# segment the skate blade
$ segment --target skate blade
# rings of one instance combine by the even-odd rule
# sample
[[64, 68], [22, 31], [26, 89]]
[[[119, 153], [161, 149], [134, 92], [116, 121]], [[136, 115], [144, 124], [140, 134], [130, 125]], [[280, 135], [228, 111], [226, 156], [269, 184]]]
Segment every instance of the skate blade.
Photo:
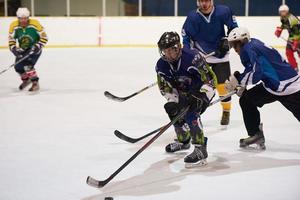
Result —
[[262, 151], [266, 150], [266, 146], [263, 144], [251, 144], [253, 145], [241, 146], [239, 147], [243, 150], [252, 151]]
[[227, 130], [228, 129], [228, 125], [221, 125], [220, 130]]
[[201, 160], [195, 163], [185, 163], [185, 168], [190, 169], [198, 167], [201, 167], [207, 165], [207, 163], [206, 159], [202, 159], [204, 160]]

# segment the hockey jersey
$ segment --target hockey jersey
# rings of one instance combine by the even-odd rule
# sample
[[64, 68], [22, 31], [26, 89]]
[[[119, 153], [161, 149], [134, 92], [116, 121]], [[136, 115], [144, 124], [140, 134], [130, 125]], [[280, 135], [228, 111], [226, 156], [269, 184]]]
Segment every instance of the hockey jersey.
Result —
[[28, 25], [24, 28], [19, 25], [19, 21], [17, 20], [13, 21], [10, 26], [9, 31], [9, 46], [11, 50], [13, 48], [12, 47], [16, 45], [16, 42], [18, 42], [20, 48], [26, 50], [30, 48], [35, 44], [38, 43], [42, 46], [43, 46], [47, 43], [48, 39], [43, 27], [41, 25], [38, 20], [34, 19], [29, 19], [29, 21]]
[[[205, 84], [211, 86], [212, 91], [216, 81], [215, 75], [212, 71], [209, 66], [204, 66], [198, 67], [194, 66], [193, 62], [194, 58], [199, 52], [195, 51], [183, 47], [181, 56], [179, 60], [175, 62], [171, 63], [161, 58], [158, 61], [156, 65], [156, 69], [159, 87], [162, 94], [168, 101], [178, 101], [179, 94], [186, 95], [184, 94], [192, 93], [196, 91], [200, 91], [202, 86]], [[210, 97], [207, 98], [211, 99]]]
[[286, 29], [289, 33], [289, 40], [300, 40], [300, 20], [295, 16], [291, 14], [290, 14], [286, 17], [281, 17], [281, 23], [282, 23], [281, 27], [282, 29]]
[[294, 69], [281, 56], [278, 51], [271, 47], [267, 46], [259, 40], [254, 38], [251, 38], [250, 42], [247, 43], [241, 48], [240, 57], [242, 63], [245, 68], [244, 72], [237, 77], [241, 85], [243, 86], [255, 84], [261, 80], [266, 90], [273, 94], [278, 95], [289, 95], [294, 93], [300, 90], [300, 77]]
[[[225, 32], [224, 25], [226, 25], [229, 33], [230, 31], [238, 26], [234, 16], [230, 8], [224, 5], [215, 5], [213, 9], [209, 15], [205, 16], [199, 9], [191, 11], [188, 15], [184, 23], [182, 31], [183, 42], [184, 46], [191, 48], [195, 48], [203, 54], [208, 54], [212, 52], [217, 50], [218, 45], [221, 39], [226, 36]], [[224, 58], [220, 59], [212, 56], [206, 59], [210, 63], [217, 63], [229, 61], [229, 55], [227, 54]]]

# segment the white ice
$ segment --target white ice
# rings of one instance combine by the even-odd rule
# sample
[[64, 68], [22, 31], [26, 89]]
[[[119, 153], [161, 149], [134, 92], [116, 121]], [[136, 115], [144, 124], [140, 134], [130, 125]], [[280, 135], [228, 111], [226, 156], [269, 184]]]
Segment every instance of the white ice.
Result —
[[[259, 200], [300, 200], [300, 139], [299, 122], [279, 103], [268, 104], [261, 109], [261, 116], [263, 121], [267, 148], [265, 152], [241, 151], [238, 146], [239, 139], [246, 136], [237, 97], [233, 97], [233, 106], [231, 124], [227, 130], [221, 130], [219, 124], [222, 107], [218, 104], [208, 109], [203, 116], [205, 133], [209, 138], [208, 147], [209, 155], [207, 167], [188, 170], [184, 168], [183, 158], [188, 152], [171, 155], [164, 152], [165, 145], [173, 140], [175, 132], [171, 128], [108, 184], [102, 189], [93, 188], [85, 184], [86, 177], [90, 175], [98, 179], [105, 179], [143, 145], [148, 139], [135, 144], [129, 144], [115, 137], [113, 131], [117, 129], [133, 137], [138, 137], [169, 122], [162, 105], [166, 102], [155, 87], [123, 103], [115, 102], [104, 97], [103, 92], [107, 90], [121, 96], [125, 96], [155, 81], [156, 77], [154, 67], [159, 55], [156, 48], [93, 48], [80, 49], [45, 49], [42, 56], [36, 66], [40, 79], [41, 91], [37, 94], [30, 94], [25, 91], [19, 92], [16, 87], [21, 83], [13, 68], [0, 76], [0, 200], [72, 200], [76, 199], [89, 200], [101, 200], [108, 195], [120, 200], [164, 200], [201, 199], [205, 200], [228, 199]], [[0, 71], [13, 63], [13, 55], [3, 48], [0, 52]], [[237, 56], [232, 52], [232, 70], [241, 69], [241, 65]]]

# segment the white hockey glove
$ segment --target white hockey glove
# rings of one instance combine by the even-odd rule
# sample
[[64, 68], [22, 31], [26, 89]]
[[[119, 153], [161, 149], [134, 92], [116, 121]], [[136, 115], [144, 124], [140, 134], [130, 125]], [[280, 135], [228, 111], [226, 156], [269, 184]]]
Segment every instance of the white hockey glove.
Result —
[[226, 80], [225, 83], [225, 88], [228, 93], [234, 91], [237, 87], [239, 85], [238, 81], [234, 75], [231, 75], [229, 78], [229, 80]]
[[241, 97], [243, 93], [246, 88], [247, 87], [242, 87], [240, 86], [238, 81], [235, 75], [238, 75], [239, 73], [240, 72], [235, 72], [233, 76], [232, 74], [229, 78], [229, 80], [226, 80], [225, 84], [225, 88], [228, 93], [232, 92], [232, 91], [236, 90], [236, 94], [240, 97]]

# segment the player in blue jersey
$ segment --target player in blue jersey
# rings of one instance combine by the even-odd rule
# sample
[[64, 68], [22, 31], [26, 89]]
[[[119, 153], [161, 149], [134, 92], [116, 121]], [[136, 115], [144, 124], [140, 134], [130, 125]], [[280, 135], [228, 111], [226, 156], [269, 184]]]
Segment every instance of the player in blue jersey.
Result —
[[[225, 37], [226, 36], [224, 26], [227, 26], [227, 34], [233, 29], [238, 26], [236, 22], [235, 17], [229, 7], [222, 5], [214, 5], [213, 0], [197, 0], [198, 8], [190, 12], [187, 17], [182, 29], [183, 43], [185, 47], [194, 48], [198, 50], [203, 56], [212, 52], [215, 52], [215, 55], [208, 58], [207, 61], [212, 68], [216, 75], [218, 80], [217, 90], [220, 96], [225, 96], [227, 93], [224, 86], [225, 81], [228, 80], [231, 73], [230, 68], [228, 48], [228, 43]], [[221, 121], [221, 125], [228, 125], [230, 119], [231, 101], [231, 97], [221, 102], [223, 108], [223, 112]]]
[[[254, 38], [250, 38], [250, 34], [246, 28], [234, 28], [228, 36], [229, 43], [240, 56], [241, 62], [245, 68], [244, 72], [241, 73], [237, 71], [231, 76], [229, 81], [226, 82], [226, 90], [229, 92], [235, 89], [238, 85], [242, 88], [237, 92], [240, 97], [240, 105], [243, 113], [244, 123], [248, 133], [249, 137], [240, 140], [240, 147], [244, 148], [252, 144], [257, 144], [260, 148], [265, 149], [265, 140], [261, 124], [260, 114], [258, 110], [261, 107], [266, 104], [278, 101], [293, 114], [300, 123], [300, 77], [290, 64], [286, 62], [276, 50], [271, 47], [267, 46], [259, 40]], [[253, 85], [257, 84], [257, 85], [248, 90], [244, 89], [248, 85]]]
[[166, 152], [172, 153], [181, 150], [185, 150], [190, 148], [190, 141], [194, 146], [194, 151], [184, 158], [187, 168], [190, 167], [206, 164], [207, 152], [206, 148], [207, 144], [207, 139], [204, 135], [200, 119], [200, 114], [204, 112], [209, 105], [209, 103], [214, 96], [214, 91], [216, 80], [215, 74], [212, 71], [207, 65], [205, 61], [197, 51], [193, 51], [187, 48], [181, 48], [180, 37], [176, 32], [165, 32], [159, 40], [158, 45], [161, 57], [156, 64], [156, 69], [159, 88], [161, 93], [168, 101], [164, 106], [165, 109], [171, 120], [184, 108], [190, 106], [188, 113], [181, 119], [174, 124], [177, 139], [175, 142], [171, 143], [166, 146]]

